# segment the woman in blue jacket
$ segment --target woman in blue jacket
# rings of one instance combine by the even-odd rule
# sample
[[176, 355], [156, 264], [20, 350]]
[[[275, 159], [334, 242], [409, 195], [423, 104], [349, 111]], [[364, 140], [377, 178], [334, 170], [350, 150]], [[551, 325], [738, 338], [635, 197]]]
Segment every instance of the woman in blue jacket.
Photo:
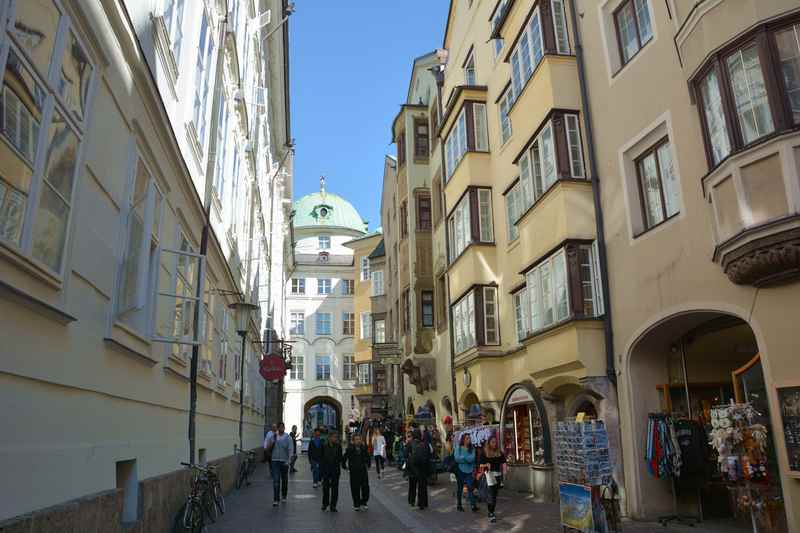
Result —
[[476, 453], [468, 434], [463, 434], [457, 447], [454, 453], [454, 458], [457, 465], [456, 476], [458, 484], [457, 493], [457, 510], [463, 512], [462, 499], [462, 494], [465, 484], [468, 491], [468, 496], [472, 511], [477, 513], [478, 509], [476, 504], [473, 489], [474, 482], [473, 473], [476, 461]]

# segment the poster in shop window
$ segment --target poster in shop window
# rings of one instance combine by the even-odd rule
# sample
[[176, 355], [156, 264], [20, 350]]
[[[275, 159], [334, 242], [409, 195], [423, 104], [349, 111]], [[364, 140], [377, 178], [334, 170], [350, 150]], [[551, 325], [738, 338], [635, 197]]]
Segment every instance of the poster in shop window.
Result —
[[561, 520], [562, 525], [584, 533], [590, 533], [595, 531], [594, 526], [592, 503], [592, 496], [591, 487], [581, 485], [566, 483], [561, 483], [559, 487]]
[[788, 459], [789, 469], [795, 473], [800, 474], [800, 386], [792, 387], [780, 387], [777, 389], [781, 415], [784, 431]]

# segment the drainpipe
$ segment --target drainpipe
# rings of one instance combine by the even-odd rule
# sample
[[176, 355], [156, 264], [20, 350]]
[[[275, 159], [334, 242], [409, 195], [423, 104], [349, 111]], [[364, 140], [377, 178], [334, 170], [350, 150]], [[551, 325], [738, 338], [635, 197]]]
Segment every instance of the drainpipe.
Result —
[[598, 247], [598, 257], [601, 274], [601, 287], [603, 296], [605, 316], [604, 323], [604, 338], [606, 354], [606, 374], [616, 390], [617, 382], [614, 353], [611, 304], [608, 277], [608, 268], [604, 230], [604, 217], [602, 208], [600, 183], [596, 158], [590, 105], [585, 70], [582, 41], [578, 27], [575, 1], [568, 2], [573, 29], [575, 52], [577, 62], [581, 97], [583, 104], [583, 123], [586, 134], [590, 171], [593, 181], [592, 188]]
[[[456, 382], [454, 335], [452, 324], [453, 316], [452, 309], [449, 304], [450, 300], [449, 269], [449, 250], [450, 246], [446, 210], [445, 196], [444, 187], [447, 173], [444, 149], [444, 138], [438, 134], [442, 174], [442, 184], [441, 201], [445, 240], [445, 260], [448, 264], [445, 273], [445, 285], [447, 302], [446, 302], [448, 318], [448, 328], [450, 355], [450, 375], [451, 381], [453, 413], [456, 425], [460, 423]], [[439, 117], [442, 117], [442, 92], [444, 79], [443, 70], [437, 69], [432, 71], [436, 78], [437, 90], [438, 95], [437, 104]]]

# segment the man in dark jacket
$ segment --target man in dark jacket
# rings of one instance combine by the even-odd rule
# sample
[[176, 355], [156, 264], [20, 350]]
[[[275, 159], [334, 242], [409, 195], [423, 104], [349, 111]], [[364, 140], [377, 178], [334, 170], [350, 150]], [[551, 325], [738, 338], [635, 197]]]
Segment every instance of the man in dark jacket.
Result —
[[313, 478], [313, 487], [317, 488], [322, 480], [321, 475], [320, 466], [322, 461], [323, 443], [320, 436], [320, 430], [318, 428], [314, 430], [314, 434], [309, 443], [308, 450], [308, 456]]
[[328, 435], [328, 441], [323, 445], [322, 449], [321, 468], [323, 491], [322, 511], [326, 511], [330, 507], [330, 512], [337, 512], [336, 506], [338, 501], [338, 488], [343, 455], [338, 433], [334, 430]]
[[352, 439], [345, 452], [343, 460], [343, 468], [349, 469], [351, 493], [355, 512], [368, 509], [367, 502], [369, 498], [369, 491], [368, 470], [370, 466], [370, 455], [367, 447], [363, 442], [360, 434], [355, 434]]
[[416, 504], [419, 509], [424, 511], [428, 506], [428, 497], [427, 484], [431, 466], [431, 455], [430, 446], [422, 440], [422, 436], [419, 430], [415, 429], [412, 434], [412, 440], [408, 448], [410, 451], [407, 461], [407, 468], [409, 471], [409, 485], [408, 498], [409, 504], [413, 506]]

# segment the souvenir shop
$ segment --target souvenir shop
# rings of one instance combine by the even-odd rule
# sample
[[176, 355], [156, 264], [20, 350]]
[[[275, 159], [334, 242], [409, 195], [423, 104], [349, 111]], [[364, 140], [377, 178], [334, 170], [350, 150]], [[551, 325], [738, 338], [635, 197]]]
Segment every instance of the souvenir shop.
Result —
[[643, 447], [640, 451], [640, 490], [647, 495], [647, 505], [658, 511], [658, 516], [649, 515], [664, 524], [724, 524], [733, 531], [752, 531], [760, 533], [784, 533], [788, 531], [774, 438], [784, 438], [783, 432], [773, 432], [761, 359], [755, 338], [748, 324], [734, 317], [697, 312], [664, 330], [652, 332], [635, 346], [631, 359], [631, 376], [635, 400], [632, 409]]
[[532, 384], [520, 383], [511, 387], [506, 394], [502, 407], [500, 427], [501, 431], [501, 445], [508, 460], [509, 470], [506, 485], [521, 491], [532, 492], [537, 500], [550, 501], [554, 499], [554, 482], [549, 427], [543, 404]]

